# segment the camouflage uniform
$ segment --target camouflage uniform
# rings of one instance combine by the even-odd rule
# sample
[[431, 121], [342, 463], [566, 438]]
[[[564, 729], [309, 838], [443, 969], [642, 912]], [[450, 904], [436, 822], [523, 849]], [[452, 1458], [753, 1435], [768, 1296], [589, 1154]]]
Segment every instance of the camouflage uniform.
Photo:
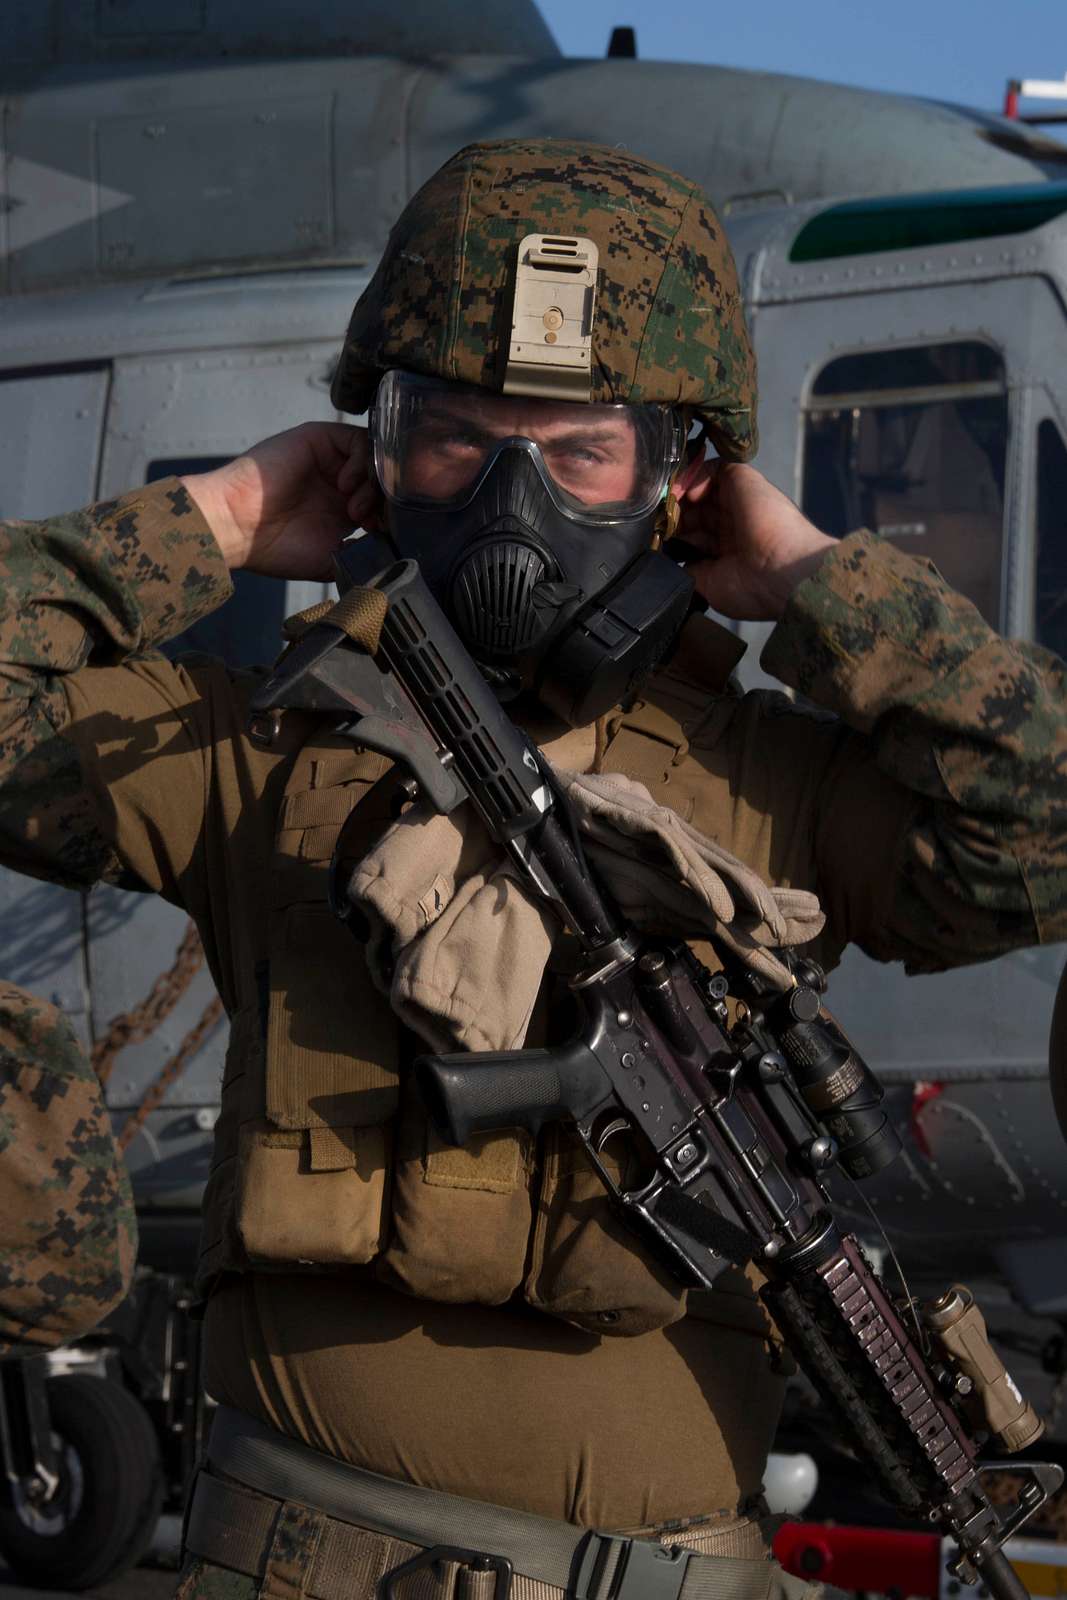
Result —
[[[189, 496], [174, 480], [48, 523], [0, 532], [0, 673], [8, 695], [0, 721], [0, 860], [75, 886], [101, 879], [161, 893], [194, 916], [232, 1025], [200, 1267], [208, 1303], [207, 1385], [216, 1397], [323, 1451], [385, 1475], [594, 1527], [652, 1530], [681, 1518], [735, 1517], [758, 1492], [780, 1389], [750, 1284], [724, 1282], [698, 1306], [659, 1278], [605, 1211], [595, 1180], [553, 1128], [532, 1151], [504, 1134], [472, 1153], [440, 1151], [404, 1102], [391, 1034], [349, 939], [323, 910], [327, 866], [340, 823], [383, 771], [292, 713], [269, 752], [248, 740], [245, 714], [255, 678], [202, 662], [174, 665], [153, 652], [230, 593], [219, 551]], [[848, 942], [922, 973], [1067, 935], [1067, 812], [1057, 774], [1067, 750], [1063, 664], [1046, 651], [999, 639], [933, 569], [860, 532], [843, 541], [796, 591], [763, 656], [769, 670], [837, 716], [801, 712], [780, 694], [732, 692], [737, 639], [703, 618], [689, 623], [674, 660], [598, 731], [603, 769], [625, 772], [772, 881], [816, 890], [829, 918], [814, 954], [831, 966]], [[732, 264], [714, 219], [686, 180], [613, 152], [535, 143], [469, 151], [449, 164], [412, 206], [440, 230], [443, 267], [429, 260], [404, 218], [353, 322], [334, 393], [342, 408], [361, 407], [386, 361], [500, 388], [501, 372], [483, 354], [499, 333], [515, 229], [601, 234], [601, 316], [593, 336], [593, 399], [673, 398], [700, 414], [724, 454], [742, 458], [755, 443], [753, 373]], [[380, 1211], [348, 1257], [275, 1242], [291, 1223], [283, 1185], [334, 1195], [329, 1245], [353, 1230], [348, 1195], [364, 1200], [377, 1181]], [[511, 1229], [518, 1207], [517, 1290], [464, 1292], [464, 1278]], [[430, 1204], [442, 1237], [431, 1290], [418, 1288], [406, 1206]], [[193, 1564], [185, 1596], [251, 1595], [256, 1582]], [[383, 1203], [381, 1141], [396, 1138], [396, 1162]], [[265, 1172], [253, 1248], [252, 1158]], [[297, 1594], [290, 1561], [269, 1593]], [[275, 992], [284, 963], [304, 987]], [[548, 1250], [544, 1236], [562, 1220], [570, 1230]], [[335, 1264], [300, 1276], [294, 1261]]]
[[0, 1356], [32, 1354], [67, 1342], [92, 1329], [126, 1294], [135, 1261], [137, 1232], [129, 1177], [116, 1146], [99, 1082], [64, 1017], [52, 1007], [9, 984], [0, 983], [0, 1214], [6, 1219], [0, 1263]]

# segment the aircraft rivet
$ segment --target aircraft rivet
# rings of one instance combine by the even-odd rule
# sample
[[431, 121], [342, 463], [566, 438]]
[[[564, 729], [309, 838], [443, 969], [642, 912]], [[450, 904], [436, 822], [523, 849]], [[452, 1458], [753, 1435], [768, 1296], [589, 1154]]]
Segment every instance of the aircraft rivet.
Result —
[[632, 1015], [628, 1010], [622, 1009], [617, 1013], [616, 1020], [618, 1026], [624, 1028], [629, 1027], [632, 1021]]

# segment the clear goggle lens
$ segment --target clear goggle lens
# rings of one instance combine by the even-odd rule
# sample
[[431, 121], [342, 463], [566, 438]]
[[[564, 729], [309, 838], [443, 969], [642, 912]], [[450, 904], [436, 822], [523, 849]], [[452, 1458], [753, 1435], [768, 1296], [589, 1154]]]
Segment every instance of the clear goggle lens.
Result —
[[470, 502], [501, 449], [518, 439], [527, 447], [556, 503], [565, 514], [607, 521], [635, 518], [652, 511], [665, 493], [684, 444], [681, 420], [673, 410], [656, 404], [586, 404], [507, 396], [393, 370], [381, 381], [371, 420], [376, 475], [387, 498], [400, 505], [441, 510], [458, 509]]

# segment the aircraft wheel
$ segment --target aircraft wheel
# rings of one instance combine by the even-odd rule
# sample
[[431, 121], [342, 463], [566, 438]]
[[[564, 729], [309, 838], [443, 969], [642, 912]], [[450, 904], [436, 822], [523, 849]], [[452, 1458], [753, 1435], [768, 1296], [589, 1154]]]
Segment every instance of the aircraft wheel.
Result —
[[144, 1554], [155, 1532], [163, 1496], [163, 1475], [157, 1438], [145, 1409], [126, 1389], [112, 1380], [78, 1374], [51, 1378], [46, 1385], [53, 1434], [60, 1462], [60, 1483], [47, 1502], [36, 1502], [16, 1492], [14, 1507], [0, 1507], [0, 1552], [19, 1580], [46, 1588], [87, 1589], [132, 1567]]

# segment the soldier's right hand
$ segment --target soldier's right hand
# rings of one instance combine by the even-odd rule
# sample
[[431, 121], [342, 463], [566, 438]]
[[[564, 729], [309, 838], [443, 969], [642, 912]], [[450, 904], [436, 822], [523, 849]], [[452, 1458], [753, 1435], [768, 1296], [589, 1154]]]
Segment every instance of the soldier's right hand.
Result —
[[228, 565], [282, 578], [330, 580], [333, 553], [352, 530], [372, 520], [379, 496], [370, 473], [370, 451], [366, 430], [342, 423], [309, 422], [266, 439], [227, 464], [208, 473], [187, 475], [182, 480], [215, 536]]

